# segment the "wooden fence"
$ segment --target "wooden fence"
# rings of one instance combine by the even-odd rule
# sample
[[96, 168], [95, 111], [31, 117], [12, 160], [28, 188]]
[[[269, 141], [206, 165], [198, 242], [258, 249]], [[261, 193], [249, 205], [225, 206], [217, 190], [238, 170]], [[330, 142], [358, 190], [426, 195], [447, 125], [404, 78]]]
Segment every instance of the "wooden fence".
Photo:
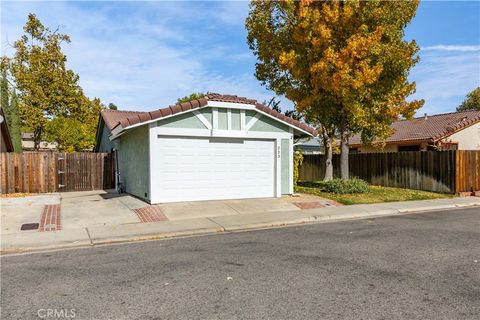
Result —
[[[428, 151], [424, 152], [373, 153], [349, 154], [349, 165], [350, 175], [363, 179], [373, 184], [382, 186], [407, 188], [448, 193], [454, 193], [476, 191], [480, 190], [480, 151]], [[305, 155], [303, 164], [299, 169], [299, 179], [305, 181], [323, 180], [325, 172], [325, 155]], [[340, 160], [338, 154], [333, 157], [334, 176], [338, 178]]]
[[114, 162], [113, 154], [107, 153], [73, 153], [43, 152], [27, 152], [25, 153], [1, 153], [0, 171], [1, 175], [0, 190], [1, 193], [37, 193], [71, 191], [98, 190], [103, 189], [114, 188], [115, 177]]
[[456, 171], [455, 180], [456, 192], [480, 191], [480, 151], [456, 151]]

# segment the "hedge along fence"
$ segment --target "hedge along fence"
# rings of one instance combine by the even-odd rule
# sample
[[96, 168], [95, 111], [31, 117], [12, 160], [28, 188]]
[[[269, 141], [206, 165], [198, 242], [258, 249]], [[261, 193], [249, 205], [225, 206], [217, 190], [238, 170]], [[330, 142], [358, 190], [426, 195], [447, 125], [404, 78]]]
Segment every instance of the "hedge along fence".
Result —
[[114, 188], [115, 176], [114, 158], [113, 154], [105, 153], [71, 153], [49, 152], [26, 152], [22, 153], [1, 153], [0, 158], [0, 172], [1, 176], [0, 187], [0, 193], [4, 194], [9, 193], [40, 193], [70, 191], [99, 190], [102, 189]]
[[[349, 154], [349, 167], [350, 175], [367, 181], [372, 184], [390, 187], [396, 187], [448, 193], [470, 192], [480, 190], [480, 151], [427, 151], [423, 152], [412, 152]], [[325, 173], [325, 155], [304, 155], [303, 163], [299, 169], [299, 180], [306, 181], [323, 180]], [[339, 155], [333, 156], [334, 177], [340, 177], [340, 162]]]

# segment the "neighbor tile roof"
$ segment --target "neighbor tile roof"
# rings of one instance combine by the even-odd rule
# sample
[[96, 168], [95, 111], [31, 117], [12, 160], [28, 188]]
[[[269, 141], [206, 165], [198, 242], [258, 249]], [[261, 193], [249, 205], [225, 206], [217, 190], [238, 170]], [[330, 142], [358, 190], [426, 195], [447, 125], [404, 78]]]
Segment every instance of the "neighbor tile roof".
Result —
[[[269, 108], [257, 102], [256, 100], [243, 97], [239, 97], [235, 95], [226, 95], [211, 93], [202, 98], [178, 104], [149, 112], [139, 112], [135, 114], [131, 114], [127, 116], [119, 115], [114, 119], [116, 122], [113, 127], [109, 127], [110, 130], [120, 124], [123, 129], [133, 125], [144, 122], [157, 119], [178, 113], [202, 107], [207, 105], [208, 101], [213, 101], [234, 103], [249, 104], [254, 105], [259, 110], [264, 112], [305, 131], [315, 136], [317, 135], [317, 131], [313, 128], [303, 123]], [[104, 110], [108, 112], [112, 110]]]
[[[390, 127], [395, 131], [386, 141], [386, 143], [392, 143], [410, 141], [423, 141], [428, 140], [433, 142], [444, 138], [456, 132], [477, 122], [480, 122], [480, 111], [468, 111], [464, 112], [457, 112], [419, 117], [412, 120], [401, 120], [394, 122]], [[349, 140], [349, 146], [362, 145], [361, 137], [358, 133]]]

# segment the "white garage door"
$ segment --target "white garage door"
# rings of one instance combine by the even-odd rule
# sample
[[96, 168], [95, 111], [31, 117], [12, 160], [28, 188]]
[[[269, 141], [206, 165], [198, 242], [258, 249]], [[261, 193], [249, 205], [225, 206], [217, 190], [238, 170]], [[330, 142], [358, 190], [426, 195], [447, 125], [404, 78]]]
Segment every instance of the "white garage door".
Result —
[[152, 159], [152, 203], [183, 201], [273, 197], [275, 188], [274, 140], [217, 139], [201, 138], [159, 137]]

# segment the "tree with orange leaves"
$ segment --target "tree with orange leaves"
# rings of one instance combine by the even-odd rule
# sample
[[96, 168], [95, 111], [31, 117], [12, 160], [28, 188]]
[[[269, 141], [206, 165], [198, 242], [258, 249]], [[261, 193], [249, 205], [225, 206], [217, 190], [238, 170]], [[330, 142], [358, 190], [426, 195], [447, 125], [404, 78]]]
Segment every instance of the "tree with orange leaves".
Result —
[[[307, 120], [318, 124], [328, 147], [336, 134], [341, 137], [341, 178], [348, 178], [348, 138], [352, 135], [361, 132], [364, 143], [379, 143], [391, 134], [389, 125], [400, 117], [411, 118], [417, 109], [423, 105], [423, 101], [407, 101], [407, 97], [415, 92], [415, 83], [407, 80], [410, 69], [419, 61], [418, 47], [414, 41], [404, 41], [404, 29], [414, 16], [418, 5], [418, 0], [408, 1], [349, 1], [345, 0], [339, 1], [267, 1], [253, 0], [246, 22], [248, 44], [258, 59], [256, 66], [256, 76], [262, 84], [279, 94], [284, 95], [296, 104], [297, 111], [301, 112]], [[327, 161], [327, 171], [331, 172], [328, 163], [331, 159], [331, 151]]]

